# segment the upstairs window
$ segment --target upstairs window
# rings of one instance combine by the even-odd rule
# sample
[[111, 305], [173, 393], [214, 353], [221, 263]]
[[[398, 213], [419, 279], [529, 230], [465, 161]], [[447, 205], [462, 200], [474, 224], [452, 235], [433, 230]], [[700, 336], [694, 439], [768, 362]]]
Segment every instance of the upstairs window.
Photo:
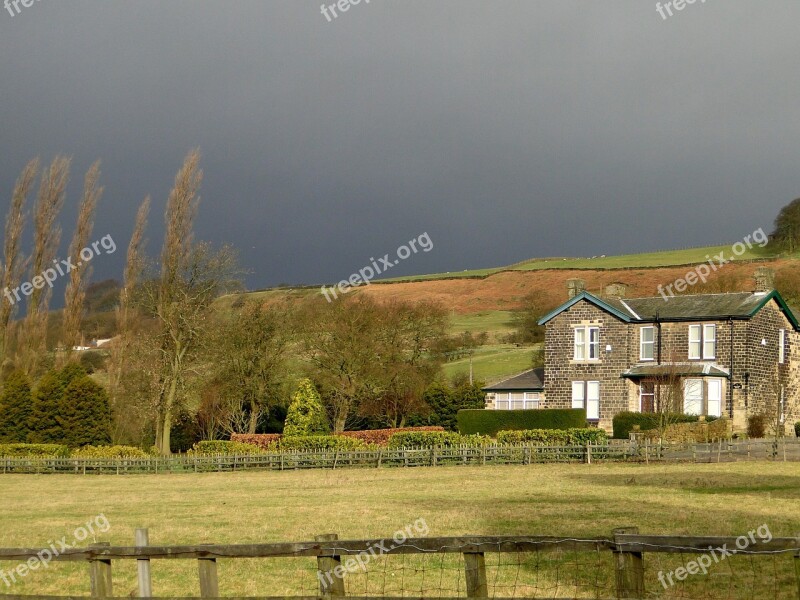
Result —
[[689, 325], [689, 350], [688, 355], [690, 360], [701, 360], [699, 359], [710, 360], [716, 358], [716, 324], [707, 324], [703, 325]]
[[574, 360], [578, 361], [599, 360], [599, 327], [577, 327], [574, 331]]
[[655, 331], [655, 327], [648, 326], [650, 327], [642, 327], [640, 331], [640, 360], [645, 361], [649, 361], [654, 360]]
[[786, 329], [779, 329], [779, 364], [785, 364], [786, 344]]

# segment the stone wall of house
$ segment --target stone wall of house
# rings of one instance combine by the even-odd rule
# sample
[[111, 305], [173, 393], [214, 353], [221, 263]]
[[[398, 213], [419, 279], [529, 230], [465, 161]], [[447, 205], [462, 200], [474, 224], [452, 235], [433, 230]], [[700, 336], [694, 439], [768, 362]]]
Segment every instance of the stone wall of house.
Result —
[[[736, 399], [738, 404], [745, 409], [736, 425], [746, 429], [746, 416], [763, 413], [768, 415], [769, 422], [776, 425], [782, 386], [786, 401], [786, 417], [784, 425], [787, 431], [793, 428], [792, 414], [798, 403], [798, 354], [796, 346], [797, 335], [789, 321], [775, 302], [769, 302], [748, 324], [746, 340], [747, 351], [745, 352], [746, 362], [744, 371], [749, 373], [748, 384], [737, 390]], [[786, 359], [784, 364], [779, 364], [779, 329], [785, 329], [787, 333]]]
[[[600, 417], [599, 426], [610, 431], [615, 413], [635, 409], [630, 393], [631, 385], [620, 376], [629, 367], [630, 343], [629, 325], [588, 302], [579, 302], [552, 319], [547, 325], [545, 340], [545, 365], [546, 398], [544, 405], [548, 408], [570, 408], [572, 404], [572, 381], [600, 381]], [[599, 327], [599, 360], [580, 362], [574, 361], [574, 326], [591, 325]]]

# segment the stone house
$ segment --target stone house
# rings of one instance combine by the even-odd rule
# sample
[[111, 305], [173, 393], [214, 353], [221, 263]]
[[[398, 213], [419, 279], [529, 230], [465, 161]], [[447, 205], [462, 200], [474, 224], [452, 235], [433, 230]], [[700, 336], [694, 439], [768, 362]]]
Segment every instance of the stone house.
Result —
[[614, 415], [623, 411], [646, 412], [678, 411], [690, 414], [731, 417], [735, 432], [746, 429], [748, 415], [766, 414], [770, 422], [788, 431], [800, 416], [800, 387], [797, 376], [800, 363], [800, 324], [780, 294], [772, 288], [770, 272], [759, 269], [754, 292], [625, 298], [625, 285], [617, 284], [603, 296], [588, 294], [581, 279], [568, 282], [569, 300], [539, 321], [546, 327], [544, 384], [545, 394], [541, 408], [585, 408], [590, 424], [611, 430]]

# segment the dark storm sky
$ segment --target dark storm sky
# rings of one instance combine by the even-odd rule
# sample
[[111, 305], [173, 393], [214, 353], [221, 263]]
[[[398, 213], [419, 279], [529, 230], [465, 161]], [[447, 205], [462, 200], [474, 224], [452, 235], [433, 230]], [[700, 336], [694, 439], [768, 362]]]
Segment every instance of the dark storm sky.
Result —
[[[201, 147], [205, 174], [197, 237], [236, 244], [249, 274], [248, 287], [337, 281], [426, 231], [435, 247], [401, 262], [390, 275], [498, 266], [537, 256], [586, 256], [732, 242], [760, 227], [769, 228], [779, 208], [800, 195], [800, 5], [794, 0], [710, 0], [692, 5], [664, 21], [651, 0], [375, 0], [355, 6], [330, 24], [320, 12], [320, 0], [197, 1], [39, 0], [13, 17], [0, 6], [0, 187], [4, 212], [16, 176], [29, 158], [66, 153], [75, 159], [63, 228], [71, 232], [83, 174], [95, 158], [102, 158], [105, 189], [93, 238], [110, 233], [122, 249], [128, 242], [137, 205], [148, 192], [154, 199], [149, 251], [156, 255], [161, 238], [163, 209], [173, 176], [189, 147]], [[95, 279], [121, 276], [122, 250], [94, 261]]]

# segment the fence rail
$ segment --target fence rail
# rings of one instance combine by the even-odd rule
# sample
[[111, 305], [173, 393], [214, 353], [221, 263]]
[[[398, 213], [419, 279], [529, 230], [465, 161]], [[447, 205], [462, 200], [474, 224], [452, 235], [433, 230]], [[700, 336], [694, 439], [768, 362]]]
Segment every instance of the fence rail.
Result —
[[616, 442], [606, 445], [564, 446], [508, 445], [414, 449], [388, 449], [345, 451], [301, 451], [246, 455], [217, 455], [213, 456], [179, 455], [168, 457], [126, 458], [48, 458], [42, 457], [20, 458], [0, 458], [1, 473], [17, 473], [118, 474], [216, 472], [251, 470], [278, 470], [442, 466], [469, 465], [525, 465], [539, 463], [587, 463], [609, 461], [648, 462], [662, 461], [695, 462], [726, 462], [756, 460], [800, 461], [800, 439], [787, 440], [725, 441], [700, 444], [663, 446], [651, 443]]
[[[402, 597], [516, 598], [521, 597], [544, 597], [521, 583], [525, 571], [531, 573], [537, 584], [546, 579], [554, 561], [561, 561], [575, 571], [567, 577], [579, 592], [568, 597], [617, 598], [671, 598], [676, 596], [661, 595], [662, 571], [654, 572], [661, 565], [654, 557], [666, 554], [675, 555], [683, 561], [686, 557], [709, 552], [713, 548], [728, 548], [746, 556], [745, 564], [755, 577], [761, 571], [769, 575], [768, 592], [753, 586], [745, 596], [740, 591], [724, 598], [797, 598], [800, 594], [800, 537], [758, 540], [757, 548], [742, 548], [741, 537], [641, 536], [636, 527], [614, 529], [610, 537], [496, 536], [443, 537], [403, 539], [339, 540], [335, 534], [322, 535], [310, 542], [219, 545], [147, 546], [148, 532], [144, 529], [136, 530], [136, 546], [122, 547], [99, 543], [86, 548], [73, 548], [53, 557], [53, 561], [82, 562], [88, 565], [88, 584], [92, 598], [114, 598], [112, 568], [125, 568], [121, 563], [130, 561], [137, 566], [137, 588], [128, 597], [152, 597], [154, 588], [150, 573], [151, 560], [196, 560], [200, 598], [220, 598], [218, 561], [235, 561], [239, 559], [315, 559], [315, 569], [305, 571], [311, 587], [296, 587], [311, 594], [270, 596], [274, 598], [358, 598], [359, 594], [348, 594], [346, 584], [357, 558], [362, 567], [373, 569], [369, 559], [376, 556], [382, 559], [411, 555], [434, 556], [444, 566], [443, 555], [455, 556], [458, 582], [455, 595], [444, 596], [442, 587], [408, 594], [406, 589], [400, 589]], [[489, 556], [514, 555], [517, 569], [512, 586], [497, 588], [499, 562], [486, 561]], [[21, 564], [40, 555], [39, 549], [0, 548], [0, 561], [17, 561]], [[578, 572], [579, 560], [564, 558], [571, 555], [589, 555], [584, 564], [600, 568], [605, 574]], [[691, 595], [698, 591], [696, 582], [687, 597], [714, 598], [704, 586], [702, 595]], [[389, 598], [385, 585], [375, 594], [364, 594], [371, 598]], [[645, 554], [657, 564], [654, 568], [645, 568]], [[12, 596], [29, 600], [45, 596]], [[586, 577], [586, 585], [577, 583], [578, 577]], [[506, 595], [498, 595], [498, 589], [510, 590]]]

